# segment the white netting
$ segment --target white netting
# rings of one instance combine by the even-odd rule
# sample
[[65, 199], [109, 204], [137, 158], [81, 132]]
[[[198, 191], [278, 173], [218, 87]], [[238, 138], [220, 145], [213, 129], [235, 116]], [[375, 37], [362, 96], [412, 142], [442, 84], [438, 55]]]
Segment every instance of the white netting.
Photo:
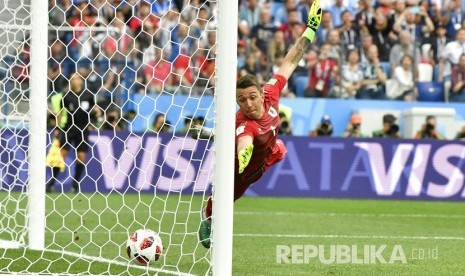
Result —
[[[47, 176], [45, 251], [28, 250], [27, 230], [28, 141], [31, 136], [47, 133], [29, 133], [30, 116], [39, 116], [29, 104], [29, 71], [30, 31], [30, 1], [14, 1], [0, 0], [0, 73], [1, 77], [0, 112], [0, 273], [30, 273], [137, 275], [155, 272], [205, 274], [210, 271], [210, 251], [202, 247], [197, 237], [204, 198], [210, 194], [213, 147], [209, 141], [190, 139], [189, 130], [194, 123], [213, 127], [213, 107], [216, 31], [215, 26], [216, 1], [126, 0], [63, 0], [49, 1], [49, 57], [47, 62], [49, 103], [47, 150]], [[125, 245], [129, 234], [140, 228], [152, 229], [160, 234], [165, 250], [159, 261], [146, 267], [138, 266], [128, 260]], [[59, 158], [64, 154], [64, 164]]]

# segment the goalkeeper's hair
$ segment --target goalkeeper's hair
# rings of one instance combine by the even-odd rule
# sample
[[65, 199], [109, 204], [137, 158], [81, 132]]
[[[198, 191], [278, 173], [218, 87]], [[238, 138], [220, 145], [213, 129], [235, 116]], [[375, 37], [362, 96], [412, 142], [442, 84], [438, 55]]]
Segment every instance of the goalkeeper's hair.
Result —
[[243, 89], [254, 86], [255, 87], [259, 90], [257, 91], [262, 91], [261, 87], [255, 76], [250, 74], [247, 74], [239, 78], [236, 84], [236, 88], [239, 89]]

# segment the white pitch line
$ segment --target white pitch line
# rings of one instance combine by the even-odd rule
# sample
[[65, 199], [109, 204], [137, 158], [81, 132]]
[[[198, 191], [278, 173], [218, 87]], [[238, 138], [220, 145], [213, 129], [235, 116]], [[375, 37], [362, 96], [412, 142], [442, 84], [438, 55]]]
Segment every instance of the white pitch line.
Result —
[[296, 215], [294, 216], [310, 216], [339, 217], [337, 216], [346, 217], [382, 217], [405, 218], [465, 218], [465, 215], [443, 214], [429, 214], [407, 213], [403, 214], [387, 213], [346, 213], [324, 212], [266, 212], [244, 211], [236, 211], [235, 214], [238, 215], [258, 215], [256, 216], [265, 215], [288, 216]]
[[[326, 234], [267, 234], [245, 233], [235, 233], [234, 236], [239, 237], [258, 237], [281, 238], [342, 238], [365, 239], [392, 239], [415, 240], [455, 240], [464, 241], [465, 237], [455, 236], [400, 236], [378, 235], [348, 235]], [[170, 235], [182, 236], [191, 235], [197, 235], [197, 232], [190, 232], [188, 233], [170, 233]], [[81, 232], [78, 230], [78, 234], [108, 234], [108, 232], [100, 231], [93, 231], [92, 233], [86, 232]], [[112, 235], [128, 235], [128, 232], [111, 232]], [[70, 232], [62, 231], [52, 232], [58, 234], [73, 234]], [[162, 234], [168, 234], [163, 232], [162, 232]]]
[[133, 265], [126, 262], [124, 262], [108, 259], [102, 257], [98, 257], [82, 254], [66, 251], [57, 250], [51, 249], [46, 249], [42, 251], [60, 254], [87, 260], [92, 261], [117, 265], [127, 267], [143, 270], [145, 271], [156, 272], [164, 273], [174, 275], [178, 275], [189, 276], [193, 274], [189, 274], [172, 271], [155, 268]]
[[465, 240], [465, 237], [460, 237], [438, 236], [395, 236], [375, 235], [371, 236], [367, 235], [333, 235], [329, 234], [325, 235], [311, 234], [261, 234], [241, 233], [243, 234], [238, 233], [233, 236], [244, 237], [267, 237], [271, 238], [275, 237], [284, 238], [341, 238], [364, 239], [392, 239], [415, 240], [458, 240], [462, 241]]
[[[409, 213], [397, 213], [347, 213], [325, 212], [289, 212], [245, 211], [235, 211], [234, 215], [251, 216], [299, 216], [322, 217], [380, 217], [384, 218], [388, 217], [397, 218], [436, 218], [451, 219], [449, 218], [458, 219], [465, 219], [465, 215], [455, 214], [431, 214]], [[142, 209], [144, 210], [138, 210], [137, 213], [145, 213], [161, 214], [165, 211]], [[73, 211], [79, 214], [83, 214], [87, 213], [91, 214], [95, 214], [95, 212], [90, 210], [84, 209], [73, 209]], [[182, 212], [185, 214], [190, 214], [195, 215], [200, 213], [200, 211], [195, 211], [190, 213]], [[120, 213], [134, 213], [131, 211], [121, 210]], [[107, 211], [104, 209], [99, 213], [103, 215]], [[47, 209], [47, 212], [57, 211], [55, 210]], [[109, 209], [108, 211], [114, 212], [113, 210]], [[177, 213], [172, 211], [171, 211], [168, 213]]]
[[[235, 211], [234, 215], [245, 216], [299, 216], [322, 217], [363, 217], [402, 218], [430, 218], [453, 219], [465, 219], [465, 215], [457, 214], [434, 214], [412, 213], [348, 213], [326, 212], [284, 212], [262, 211]], [[145, 208], [137, 210], [137, 213], [141, 213], [145, 214], [149, 213], [156, 214], [168, 213], [173, 214], [181, 212], [171, 211], [168, 212], [160, 210], [149, 210]], [[72, 212], [79, 214], [95, 214], [96, 212], [90, 209], [73, 209]], [[106, 208], [96, 215], [103, 215], [107, 212], [115, 213], [114, 209]], [[69, 213], [64, 214], [60, 211], [50, 209], [46, 209], [47, 213], [55, 212], [61, 215], [65, 215]], [[200, 213], [200, 209], [199, 211], [192, 211], [189, 213], [183, 212], [181, 213], [195, 215]], [[135, 211], [121, 210], [117, 213], [133, 213]], [[15, 208], [6, 208], [9, 209], [15, 210]]]

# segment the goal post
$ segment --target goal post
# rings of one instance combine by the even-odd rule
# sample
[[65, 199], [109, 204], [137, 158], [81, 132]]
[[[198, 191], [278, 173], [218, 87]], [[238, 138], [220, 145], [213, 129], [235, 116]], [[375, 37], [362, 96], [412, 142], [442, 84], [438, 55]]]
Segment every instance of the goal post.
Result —
[[212, 262], [214, 275], [232, 275], [232, 267], [233, 207], [234, 184], [235, 122], [235, 112], [236, 108], [235, 99], [237, 56], [237, 42], [238, 0], [219, 0], [218, 15], [217, 42], [218, 47], [217, 66], [217, 77], [218, 79], [216, 95], [215, 137], [216, 151], [214, 180], [213, 207], [213, 251]]
[[[0, 99], [0, 274], [36, 274], [149, 275], [157, 273], [173, 275], [232, 275], [235, 122], [236, 104], [235, 100], [238, 0], [129, 0], [125, 1], [97, 0], [50, 1], [40, 0], [6, 1], [0, 8]], [[159, 235], [164, 248], [160, 259], [145, 266], [139, 266], [128, 256], [126, 244], [130, 235], [139, 229], [151, 229]], [[198, 236], [202, 220], [202, 208], [211, 194], [213, 199], [211, 249], [204, 248]], [[192, 134], [199, 125], [215, 129], [215, 139], [193, 139]]]
[[46, 177], [45, 170], [46, 164], [45, 160], [46, 156], [46, 137], [47, 129], [46, 125], [47, 103], [47, 71], [43, 68], [47, 68], [48, 48], [48, 1], [44, 0], [31, 0], [31, 26], [30, 30], [31, 40], [30, 105], [30, 116], [29, 125], [30, 133], [35, 134], [29, 136], [29, 181], [27, 189], [28, 193], [27, 223], [28, 231], [28, 248], [35, 250], [44, 250], [45, 228], [45, 184]]

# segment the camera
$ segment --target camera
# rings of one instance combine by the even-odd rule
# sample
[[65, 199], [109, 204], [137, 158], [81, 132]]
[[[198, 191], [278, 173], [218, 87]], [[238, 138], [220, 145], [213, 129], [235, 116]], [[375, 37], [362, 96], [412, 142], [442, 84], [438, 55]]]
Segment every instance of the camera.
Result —
[[398, 125], [396, 124], [391, 124], [389, 129], [386, 134], [389, 135], [393, 135], [399, 132], [400, 129]]
[[331, 123], [329, 122], [323, 122], [317, 130], [318, 137], [319, 136], [331, 136], [333, 131], [333, 128]]
[[433, 124], [427, 123], [425, 129], [425, 133], [429, 135], [434, 131], [435, 127]]
[[106, 118], [108, 118], [108, 122], [113, 123], [116, 121], [116, 117], [114, 115], [110, 115]]
[[280, 128], [285, 129], [289, 127], [289, 122], [287, 121], [282, 121], [280, 125]]

